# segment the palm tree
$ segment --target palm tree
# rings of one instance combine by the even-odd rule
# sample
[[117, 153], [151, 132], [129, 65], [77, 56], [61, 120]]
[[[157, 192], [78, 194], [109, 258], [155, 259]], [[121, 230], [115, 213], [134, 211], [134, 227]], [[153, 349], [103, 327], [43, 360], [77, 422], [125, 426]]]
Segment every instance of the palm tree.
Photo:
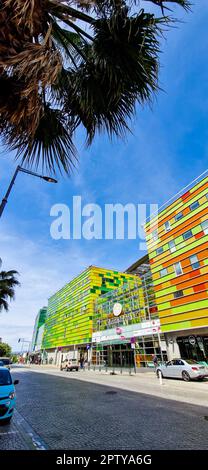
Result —
[[[9, 307], [8, 300], [14, 300], [15, 296], [15, 292], [14, 288], [20, 285], [20, 284], [16, 277], [18, 274], [18, 272], [14, 270], [9, 270], [11, 271], [0, 271], [0, 311], [4, 309], [6, 311], [8, 311]], [[0, 267], [2, 263], [0, 259]]]
[[77, 158], [74, 142], [74, 135], [79, 124], [85, 127], [88, 146], [92, 141], [96, 132], [106, 131], [110, 135], [122, 136], [128, 129], [130, 119], [134, 115], [136, 103], [143, 104], [149, 101], [158, 88], [158, 70], [159, 66], [160, 38], [165, 26], [172, 20], [167, 14], [174, 3], [180, 5], [187, 11], [190, 7], [189, 0], [148, 0], [158, 6], [161, 12], [159, 17], [142, 9], [137, 12], [137, 7], [145, 6], [145, 0], [0, 0], [0, 133], [9, 149], [15, 149], [22, 164], [29, 166], [39, 164], [53, 172], [57, 169], [62, 170], [69, 174]]

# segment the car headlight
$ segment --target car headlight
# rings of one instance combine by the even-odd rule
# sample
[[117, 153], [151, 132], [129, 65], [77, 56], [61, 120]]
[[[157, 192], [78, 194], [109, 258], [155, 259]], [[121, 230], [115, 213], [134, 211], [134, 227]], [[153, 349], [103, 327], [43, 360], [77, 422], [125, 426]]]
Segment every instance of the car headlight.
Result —
[[16, 395], [15, 392], [11, 392], [9, 395], [9, 399], [14, 399]]

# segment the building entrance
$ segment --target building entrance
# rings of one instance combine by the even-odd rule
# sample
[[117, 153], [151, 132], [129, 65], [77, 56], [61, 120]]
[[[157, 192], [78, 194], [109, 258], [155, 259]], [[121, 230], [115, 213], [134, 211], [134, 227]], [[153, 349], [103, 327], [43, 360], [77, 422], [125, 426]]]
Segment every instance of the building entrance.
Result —
[[177, 341], [180, 351], [181, 357], [185, 359], [193, 359], [199, 361], [203, 361], [208, 362], [208, 336], [199, 336], [189, 335], [191, 336], [183, 337], [179, 337], [178, 336]]

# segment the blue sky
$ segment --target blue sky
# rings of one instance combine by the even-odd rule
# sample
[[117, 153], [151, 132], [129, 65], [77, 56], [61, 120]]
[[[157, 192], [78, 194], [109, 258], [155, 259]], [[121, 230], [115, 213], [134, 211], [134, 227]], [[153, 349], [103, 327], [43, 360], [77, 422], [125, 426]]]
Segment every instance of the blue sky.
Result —
[[[144, 253], [139, 250], [139, 240], [53, 240], [50, 236], [50, 209], [53, 204], [64, 203], [70, 207], [73, 195], [81, 195], [84, 203], [96, 203], [103, 207], [105, 203], [156, 203], [160, 205], [204, 171], [208, 166], [208, 129], [207, 122], [208, 100], [208, 66], [206, 62], [208, 46], [207, 23], [208, 4], [206, 0], [194, 0], [193, 13], [187, 14], [178, 10], [183, 21], [167, 33], [162, 45], [160, 80], [160, 86], [164, 91], [159, 92], [151, 107], [139, 108], [132, 124], [132, 134], [128, 135], [126, 141], [117, 140], [110, 142], [106, 135], [97, 136], [91, 148], [85, 149], [82, 131], [77, 137], [80, 159], [77, 169], [70, 179], [58, 175], [59, 182], [56, 186], [23, 174], [19, 175], [2, 219], [0, 232], [1, 256], [5, 269], [16, 268], [20, 273], [21, 288], [17, 290], [16, 301], [12, 303], [9, 313], [0, 313], [0, 336], [17, 350], [18, 337], [31, 338], [34, 319], [39, 308], [47, 303], [47, 298], [65, 283], [91, 264], [124, 270]], [[0, 196], [3, 196], [16, 165], [13, 156], [2, 152], [0, 156]]]

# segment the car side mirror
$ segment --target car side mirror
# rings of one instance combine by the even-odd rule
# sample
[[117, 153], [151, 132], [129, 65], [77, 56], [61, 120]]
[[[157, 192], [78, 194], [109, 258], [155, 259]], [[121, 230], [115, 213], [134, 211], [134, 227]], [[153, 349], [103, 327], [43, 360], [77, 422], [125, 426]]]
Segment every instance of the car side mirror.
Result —
[[15, 385], [19, 384], [19, 380], [14, 380], [13, 384]]

